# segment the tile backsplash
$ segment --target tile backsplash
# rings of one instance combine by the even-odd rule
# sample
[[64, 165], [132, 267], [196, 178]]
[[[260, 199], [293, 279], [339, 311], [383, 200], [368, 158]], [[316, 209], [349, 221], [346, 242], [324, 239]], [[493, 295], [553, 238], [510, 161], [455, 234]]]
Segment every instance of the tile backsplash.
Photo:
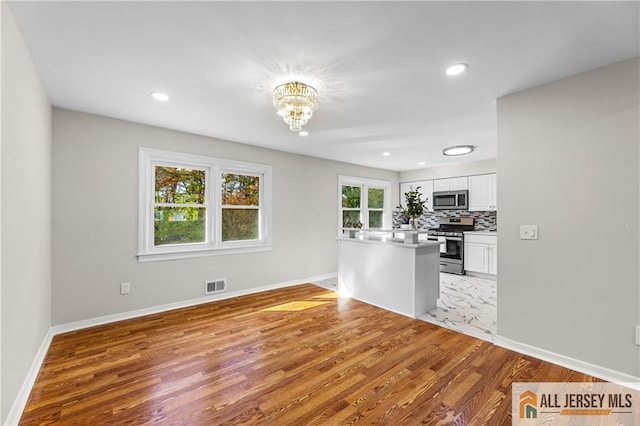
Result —
[[[429, 212], [419, 218], [419, 227], [425, 229], [437, 227], [439, 226], [439, 221], [441, 217], [450, 217], [469, 216], [474, 217], [474, 230], [481, 231], [497, 231], [497, 212], [493, 211], [476, 211], [472, 212], [461, 210], [440, 210], [433, 212]], [[393, 211], [393, 224], [394, 228], [399, 226], [402, 222], [403, 218], [401, 212]]]

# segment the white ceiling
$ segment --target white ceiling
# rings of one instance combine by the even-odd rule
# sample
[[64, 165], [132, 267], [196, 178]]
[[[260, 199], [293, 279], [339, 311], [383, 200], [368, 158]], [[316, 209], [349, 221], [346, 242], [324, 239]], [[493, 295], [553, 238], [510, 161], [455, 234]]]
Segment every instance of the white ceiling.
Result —
[[[399, 171], [455, 162], [496, 158], [496, 99], [501, 96], [639, 55], [639, 2], [158, 2], [9, 2], [53, 105], [263, 147]], [[290, 79], [300, 79], [319, 89], [319, 108], [305, 128], [312, 134], [306, 138], [291, 132], [274, 110], [271, 97], [273, 87]], [[443, 147], [461, 144], [476, 145], [474, 154], [451, 159], [440, 155]], [[458, 61], [469, 64], [469, 72], [457, 77], [444, 76], [445, 67]], [[172, 98], [166, 104], [155, 101], [147, 95], [153, 90], [165, 92]]]

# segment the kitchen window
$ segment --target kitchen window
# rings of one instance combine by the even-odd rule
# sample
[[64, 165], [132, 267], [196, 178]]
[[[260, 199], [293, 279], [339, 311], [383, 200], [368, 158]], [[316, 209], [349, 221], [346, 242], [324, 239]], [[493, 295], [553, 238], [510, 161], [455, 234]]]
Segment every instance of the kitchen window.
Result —
[[139, 250], [138, 257], [140, 262], [271, 250], [270, 228], [271, 170], [270, 166], [171, 152], [141, 148], [139, 158], [140, 164], [139, 213]]
[[390, 183], [386, 181], [381, 181], [355, 177], [343, 176], [339, 176], [339, 226], [347, 228], [357, 226], [361, 223], [364, 228], [374, 229], [391, 228], [391, 214], [389, 206], [389, 193]]

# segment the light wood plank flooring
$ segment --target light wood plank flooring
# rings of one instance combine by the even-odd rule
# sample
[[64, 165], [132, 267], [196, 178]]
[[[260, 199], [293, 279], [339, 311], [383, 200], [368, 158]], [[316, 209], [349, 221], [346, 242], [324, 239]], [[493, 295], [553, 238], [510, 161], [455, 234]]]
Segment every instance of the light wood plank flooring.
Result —
[[381, 424], [394, 425], [510, 425], [511, 383], [515, 381], [594, 381], [594, 378], [496, 346], [491, 343], [418, 320], [407, 318], [354, 300], [337, 298], [335, 293], [313, 285], [303, 285], [196, 306], [55, 336], [22, 418], [21, 425], [46, 424], [119, 425], [140, 424], [229, 425], [237, 424], [302, 425]]

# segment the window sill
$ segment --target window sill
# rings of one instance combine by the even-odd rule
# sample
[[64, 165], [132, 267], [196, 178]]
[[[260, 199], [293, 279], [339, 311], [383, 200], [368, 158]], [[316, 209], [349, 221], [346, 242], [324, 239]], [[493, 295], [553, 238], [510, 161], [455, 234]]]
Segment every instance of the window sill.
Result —
[[156, 253], [138, 253], [137, 256], [140, 263], [174, 260], [175, 260], [212, 256], [253, 253], [272, 251], [272, 245], [260, 245], [258, 246], [242, 247], [207, 249], [174, 252]]

